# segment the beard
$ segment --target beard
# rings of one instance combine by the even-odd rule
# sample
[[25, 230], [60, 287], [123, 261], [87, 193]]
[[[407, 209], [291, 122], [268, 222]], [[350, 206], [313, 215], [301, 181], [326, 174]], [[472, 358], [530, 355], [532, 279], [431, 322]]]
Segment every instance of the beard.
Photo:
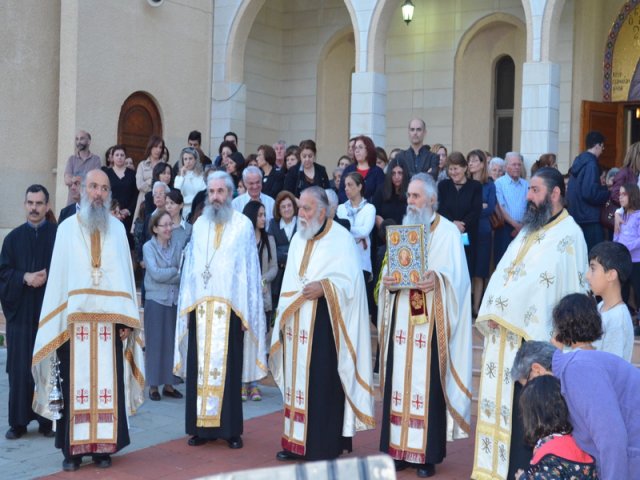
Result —
[[99, 200], [91, 201], [86, 193], [81, 194], [80, 207], [78, 213], [81, 223], [91, 232], [99, 231], [102, 234], [106, 234], [108, 230], [111, 201], [112, 197], [110, 193], [107, 199], [103, 202]]
[[402, 225], [423, 225], [424, 243], [426, 245], [428, 244], [430, 233], [431, 218], [433, 214], [432, 208], [427, 206], [420, 208], [408, 204], [405, 216], [403, 218]]
[[316, 216], [308, 221], [298, 217], [297, 224], [297, 231], [301, 237], [305, 240], [309, 240], [313, 238], [318, 232], [322, 226], [319, 219], [319, 216]]
[[224, 203], [217, 203], [219, 202], [210, 203], [207, 198], [206, 203], [203, 212], [204, 217], [209, 221], [213, 223], [220, 224], [224, 224], [228, 222], [231, 218], [233, 213], [233, 209], [231, 206], [231, 199], [227, 198]]
[[533, 201], [527, 201], [527, 206], [522, 222], [525, 229], [530, 232], [538, 230], [544, 226], [548, 222], [552, 215], [552, 205], [550, 195], [547, 195], [540, 205], [536, 205]]

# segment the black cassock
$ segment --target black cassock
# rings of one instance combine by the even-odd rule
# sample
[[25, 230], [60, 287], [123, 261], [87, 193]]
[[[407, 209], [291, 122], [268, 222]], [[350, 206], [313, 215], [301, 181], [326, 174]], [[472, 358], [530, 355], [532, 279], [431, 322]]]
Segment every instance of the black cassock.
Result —
[[244, 335], [240, 318], [232, 310], [229, 322], [228, 344], [226, 373], [220, 421], [220, 427], [197, 427], [197, 376], [198, 369], [197, 360], [196, 325], [195, 312], [191, 312], [189, 319], [188, 346], [186, 373], [186, 434], [191, 435], [196, 435], [202, 438], [211, 440], [219, 438], [226, 439], [240, 436], [243, 432], [243, 403], [241, 398], [243, 353], [243, 343]]
[[49, 270], [57, 226], [46, 221], [36, 229], [26, 222], [12, 231], [5, 238], [0, 255], [0, 300], [6, 320], [7, 352], [6, 370], [9, 380], [9, 413], [8, 418], [10, 427], [25, 427], [34, 419], [38, 420], [41, 428], [47, 430], [51, 429], [51, 422], [33, 412], [32, 407], [34, 384], [31, 369], [33, 350], [46, 285], [36, 288], [25, 285], [23, 279], [25, 273], [39, 271], [45, 268]]

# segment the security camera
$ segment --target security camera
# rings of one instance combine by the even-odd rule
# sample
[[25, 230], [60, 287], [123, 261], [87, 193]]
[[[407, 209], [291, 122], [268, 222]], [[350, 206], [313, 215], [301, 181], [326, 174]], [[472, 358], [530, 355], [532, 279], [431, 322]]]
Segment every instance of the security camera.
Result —
[[147, 3], [152, 7], [157, 7], [161, 6], [164, 2], [164, 0], [147, 0]]

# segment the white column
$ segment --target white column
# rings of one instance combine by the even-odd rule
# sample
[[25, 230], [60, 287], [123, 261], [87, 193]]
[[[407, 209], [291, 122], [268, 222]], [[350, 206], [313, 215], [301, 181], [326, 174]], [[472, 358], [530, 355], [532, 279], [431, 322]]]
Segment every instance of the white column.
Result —
[[542, 153], [556, 153], [558, 149], [559, 121], [560, 89], [560, 64], [548, 62], [528, 62], [523, 64], [523, 81], [521, 123], [521, 133], [520, 150], [525, 160], [528, 170], [533, 162], [537, 160]]
[[246, 85], [242, 83], [226, 82], [218, 82], [213, 85], [213, 94], [211, 110], [211, 153], [213, 159], [217, 154], [217, 150], [220, 143], [223, 139], [224, 134], [229, 131], [235, 132], [238, 136], [238, 150], [244, 151], [246, 136]]
[[371, 137], [375, 145], [385, 146], [386, 126], [386, 75], [373, 72], [357, 72], [352, 74], [351, 114], [350, 119], [350, 137], [363, 134]]

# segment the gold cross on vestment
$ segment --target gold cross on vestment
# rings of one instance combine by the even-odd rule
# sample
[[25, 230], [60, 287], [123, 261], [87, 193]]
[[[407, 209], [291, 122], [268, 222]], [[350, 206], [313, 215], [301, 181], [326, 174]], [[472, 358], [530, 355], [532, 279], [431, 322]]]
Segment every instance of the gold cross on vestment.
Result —
[[215, 367], [211, 374], [214, 379], [216, 380], [221, 376], [221, 372], [216, 368]]
[[226, 311], [223, 307], [219, 306], [218, 307], [215, 311], [214, 310], [215, 315], [219, 318], [223, 316], [226, 312]]

